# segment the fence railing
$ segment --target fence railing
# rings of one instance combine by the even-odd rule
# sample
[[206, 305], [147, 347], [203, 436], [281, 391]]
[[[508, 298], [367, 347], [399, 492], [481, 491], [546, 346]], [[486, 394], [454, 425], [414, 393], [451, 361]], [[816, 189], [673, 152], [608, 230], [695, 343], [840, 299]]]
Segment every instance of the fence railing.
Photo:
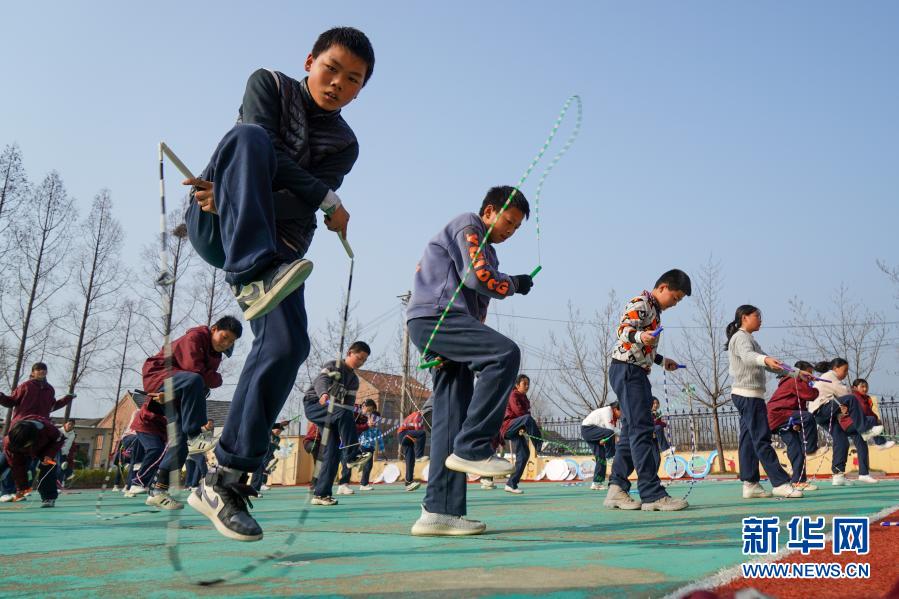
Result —
[[[683, 449], [690, 449], [694, 447], [692, 435], [696, 434], [696, 450], [709, 451], [716, 448], [714, 422], [712, 410], [675, 410], [662, 416], [668, 425], [665, 431], [669, 443]], [[566, 447], [574, 449], [579, 453], [590, 453], [590, 447], [581, 439], [581, 419], [568, 418], [542, 420], [540, 424], [544, 438], [564, 445], [550, 444], [546, 453], [566, 453]], [[729, 406], [718, 410], [718, 420], [724, 449], [737, 449], [739, 440], [739, 414], [733, 407]], [[899, 435], [899, 400], [891, 397], [878, 399], [878, 409], [886, 435]], [[818, 427], [819, 443], [823, 445], [825, 438], [824, 430]], [[780, 440], [775, 436], [775, 442]]]

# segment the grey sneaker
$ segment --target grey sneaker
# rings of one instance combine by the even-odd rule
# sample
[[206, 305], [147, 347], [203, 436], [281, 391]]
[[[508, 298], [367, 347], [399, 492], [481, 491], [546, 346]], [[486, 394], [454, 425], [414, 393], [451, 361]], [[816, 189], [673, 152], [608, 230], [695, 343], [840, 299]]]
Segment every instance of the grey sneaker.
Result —
[[445, 465], [448, 469], [459, 472], [477, 475], [483, 477], [495, 477], [511, 475], [514, 471], [514, 466], [508, 461], [492, 455], [485, 459], [481, 460], [468, 460], [460, 457], [453, 453], [446, 458]]
[[311, 505], [332, 506], [339, 504], [337, 500], [330, 496], [313, 496], [311, 501]]
[[214, 448], [218, 441], [218, 438], [213, 436], [212, 432], [206, 432], [187, 439], [188, 454], [191, 455], [205, 453]]
[[464, 536], [482, 534], [486, 529], [486, 525], [482, 522], [468, 519], [462, 516], [430, 513], [422, 506], [421, 516], [412, 527], [411, 532], [412, 536]]
[[223, 472], [210, 472], [205, 479], [200, 481], [196, 490], [189, 495], [188, 504], [211, 521], [220, 534], [228, 538], [240, 541], [257, 541], [263, 538], [263, 530], [250, 514], [248, 509], [252, 507], [249, 497], [256, 496], [256, 491], [249, 486], [238, 482], [242, 472], [223, 470]]
[[51, 508], [55, 507], [55, 499], [46, 499], [42, 501], [41, 508]]
[[304, 259], [300, 259], [292, 262], [285, 262], [277, 264], [263, 274], [262, 279], [243, 285], [233, 285], [232, 290], [247, 320], [252, 320], [260, 317], [271, 311], [283, 300], [304, 283], [314, 267], [311, 261]]
[[653, 502], [642, 503], [641, 510], [646, 511], [677, 511], [682, 510], [688, 507], [688, 502], [683, 499], [674, 498], [667, 495]]
[[742, 496], [744, 499], [763, 498], [768, 498], [772, 497], [772, 493], [766, 490], [760, 483], [744, 482], [742, 490]]
[[878, 436], [883, 432], [884, 428], [882, 425], [875, 425], [870, 429], [861, 434], [862, 440], [868, 441], [874, 437]]
[[153, 494], [149, 495], [145, 501], [145, 505], [166, 510], [179, 510], [184, 508], [184, 504], [176, 499], [167, 491], [155, 491]]
[[631, 496], [617, 485], [613, 484], [609, 486], [609, 490], [603, 503], [604, 507], [611, 509], [633, 510], [637, 510], [641, 508], [641, 502]]
[[372, 459], [373, 453], [371, 452], [362, 452], [353, 460], [347, 462], [348, 467], [352, 469], [358, 468], [366, 464], [370, 460]]

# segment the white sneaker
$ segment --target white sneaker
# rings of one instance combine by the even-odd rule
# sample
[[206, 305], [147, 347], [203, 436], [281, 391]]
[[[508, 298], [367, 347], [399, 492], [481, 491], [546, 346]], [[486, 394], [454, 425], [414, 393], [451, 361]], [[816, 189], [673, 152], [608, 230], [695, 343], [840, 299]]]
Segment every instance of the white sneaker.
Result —
[[794, 484], [796, 488], [803, 492], [810, 491], [815, 491], [820, 490], [818, 486], [812, 483], [801, 482]]
[[206, 432], [187, 439], [188, 454], [190, 455], [206, 453], [207, 452], [214, 448], [218, 441], [218, 438], [213, 436], [212, 432]]
[[156, 491], [145, 500], [145, 505], [156, 507], [166, 510], [179, 510], [184, 508], [184, 504], [176, 499], [167, 491]]
[[270, 490], [270, 486], [263, 484], [260, 488], [261, 491], [266, 491]]
[[460, 457], [453, 453], [446, 458], [445, 465], [448, 469], [458, 472], [486, 477], [491, 477], [506, 476], [511, 474], [515, 471], [513, 464], [506, 460], [492, 455], [485, 459], [481, 460], [467, 460]]
[[132, 485], [127, 492], [123, 493], [125, 497], [134, 497], [139, 494], [147, 493], [147, 488], [142, 486], [138, 486]]
[[620, 486], [613, 484], [609, 486], [607, 495], [603, 503], [604, 507], [611, 509], [634, 510], [641, 509], [642, 502], [630, 496], [630, 494], [622, 490]]
[[356, 492], [348, 485], [341, 484], [338, 488], [337, 495], [352, 495]]
[[608, 487], [603, 483], [591, 483], [590, 489], [593, 490], [606, 490]]
[[415, 462], [421, 463], [429, 461], [429, 456], [423, 456], [419, 458], [416, 458]]
[[879, 435], [883, 432], [884, 428], [882, 425], [876, 425], [867, 431], [863, 432], [861, 436], [863, 440], [867, 441], [874, 437]]
[[773, 495], [782, 498], [803, 498], [803, 493], [795, 488], [790, 483], [786, 483], [773, 488]]
[[119, 492], [120, 489], [119, 488], [117, 485], [115, 485], [111, 488], [111, 492]]
[[770, 498], [773, 494], [768, 491], [759, 483], [743, 482], [742, 496], [744, 499], [763, 498]]
[[519, 495], [525, 493], [519, 488], [509, 486], [511, 485], [506, 484], [504, 487], [504, 491], [510, 493]]
[[420, 488], [421, 484], [421, 483], [417, 481], [415, 481], [405, 484], [405, 491], [409, 492], [414, 491], [419, 488]]
[[15, 494], [5, 494], [1, 496], [0, 497], [0, 502], [13, 502], [15, 498]]
[[890, 448], [896, 445], [896, 442], [892, 440], [889, 440], [884, 443], [875, 447], [880, 450], [885, 450]]
[[870, 475], [859, 475], [858, 480], [860, 482], [871, 484], [875, 484], [879, 482], [879, 480]]
[[371, 485], [363, 485], [359, 487], [360, 492], [361, 491], [372, 491], [374, 487]]
[[456, 516], [445, 514], [429, 513], [423, 506], [420, 518], [416, 521], [411, 530], [412, 536], [461, 536], [482, 534], [486, 529], [486, 525], [482, 522], [468, 519], [462, 516]]
[[481, 479], [481, 488], [485, 490], [492, 490], [496, 488], [496, 486], [493, 480], [488, 478], [484, 478], [486, 479]]
[[852, 482], [848, 479], [846, 479], [845, 474], [834, 474], [832, 477], [832, 486], [852, 486]]

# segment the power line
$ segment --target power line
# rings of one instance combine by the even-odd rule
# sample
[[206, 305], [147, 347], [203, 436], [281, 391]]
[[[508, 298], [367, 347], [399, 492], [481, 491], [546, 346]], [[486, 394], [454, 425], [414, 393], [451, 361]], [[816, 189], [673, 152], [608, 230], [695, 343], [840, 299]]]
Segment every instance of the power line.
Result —
[[[866, 326], [875, 325], [886, 326], [899, 325], [899, 321], [869, 321], [867, 322], [843, 323], [833, 323], [811, 324], [802, 325], [798, 324], [764, 325], [763, 329], [785, 329], [808, 328], [833, 328], [853, 326]], [[517, 315], [496, 312], [492, 312], [493, 315], [507, 318], [511, 318], [568, 324], [598, 325], [598, 321], [590, 321], [563, 319], [557, 319], [544, 317]], [[665, 325], [665, 329], [706, 329], [706, 325]], [[607, 326], [617, 326], [619, 322], [609, 322]], [[714, 325], [723, 329], [727, 323], [719, 325]]]

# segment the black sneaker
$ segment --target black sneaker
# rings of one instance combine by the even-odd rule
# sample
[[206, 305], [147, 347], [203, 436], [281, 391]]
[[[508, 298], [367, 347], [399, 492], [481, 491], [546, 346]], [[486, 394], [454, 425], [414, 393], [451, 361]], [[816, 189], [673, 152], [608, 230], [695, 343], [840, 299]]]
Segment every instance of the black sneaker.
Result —
[[[248, 508], [252, 507], [249, 497], [257, 495], [255, 490], [250, 486], [236, 482], [224, 483], [214, 475], [199, 482], [198, 487], [188, 496], [188, 504], [193, 508], [208, 518], [222, 535], [228, 538], [240, 541], [257, 541], [263, 539], [263, 530], [250, 514]], [[214, 481], [211, 485], [210, 480]]]
[[300, 259], [292, 262], [285, 262], [277, 264], [263, 274], [261, 279], [244, 285], [233, 285], [232, 290], [247, 321], [261, 317], [271, 311], [282, 301], [305, 282], [313, 268], [313, 263], [305, 259]]

